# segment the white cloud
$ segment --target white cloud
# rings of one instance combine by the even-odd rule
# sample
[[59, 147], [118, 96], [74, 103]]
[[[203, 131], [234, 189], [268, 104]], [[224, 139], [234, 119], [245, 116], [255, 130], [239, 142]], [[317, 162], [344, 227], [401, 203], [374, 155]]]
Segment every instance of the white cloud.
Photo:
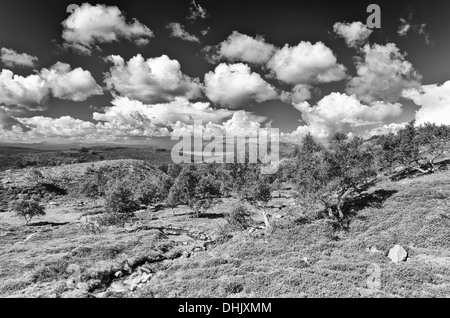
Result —
[[96, 95], [103, 95], [103, 90], [96, 82], [89, 71], [84, 70], [81, 68], [77, 68], [71, 71], [71, 65], [64, 63], [58, 62], [49, 69], [42, 69], [40, 73], [40, 77], [45, 80], [54, 97], [66, 100], [77, 101], [84, 101], [89, 97]]
[[25, 77], [14, 74], [11, 70], [3, 69], [0, 74], [0, 103], [6, 106], [11, 112], [20, 112], [26, 110], [33, 111], [45, 109], [47, 100], [52, 96], [65, 100], [80, 101], [84, 101], [90, 96], [103, 94], [102, 88], [96, 83], [90, 72], [79, 68], [72, 70], [69, 64], [58, 62], [49, 69], [44, 68], [39, 73], [30, 75]]
[[401, 24], [397, 32], [400, 36], [405, 36], [411, 28], [411, 24], [406, 21], [405, 19], [401, 18], [400, 17]]
[[363, 137], [368, 139], [369, 138], [374, 136], [385, 135], [392, 133], [396, 134], [399, 131], [405, 127], [406, 123], [392, 123], [390, 124], [389, 124], [378, 127], [373, 128], [373, 129], [368, 131], [363, 134]]
[[297, 84], [291, 91], [292, 92], [284, 92], [284, 90], [281, 94], [281, 99], [286, 103], [291, 104], [295, 104], [311, 99], [312, 95], [311, 94], [312, 86], [308, 85], [301, 84]]
[[343, 65], [338, 64], [335, 56], [332, 51], [321, 42], [313, 43], [301, 41], [297, 46], [291, 47], [287, 44], [282, 48], [278, 50], [269, 61], [266, 65], [277, 79], [286, 83], [293, 84], [327, 83], [341, 80], [346, 77], [345, 73], [346, 69]]
[[7, 106], [13, 106], [30, 110], [39, 110], [47, 97], [49, 93], [49, 89], [44, 79], [43, 79], [38, 75], [30, 75], [26, 77], [23, 77], [19, 75], [15, 75], [11, 70], [3, 69], [0, 74], [0, 104], [3, 104]]
[[35, 56], [30, 55], [25, 53], [18, 53], [12, 49], [4, 48], [5, 47], [1, 48], [1, 53], [0, 60], [8, 67], [13, 67], [18, 66], [34, 68], [36, 64], [38, 62], [38, 58]]
[[199, 38], [185, 31], [184, 27], [179, 23], [172, 22], [167, 25], [167, 29], [171, 30], [171, 37], [175, 37], [187, 41], [200, 43], [200, 42]]
[[130, 23], [126, 22], [125, 18], [120, 9], [114, 6], [107, 6], [99, 4], [93, 6], [85, 2], [71, 14], [62, 24], [64, 28], [62, 35], [65, 47], [70, 47], [83, 54], [91, 54], [93, 49], [99, 49], [96, 43], [106, 43], [118, 41], [120, 39], [136, 40], [138, 44], [142, 44], [141, 38], [147, 40], [153, 36], [153, 32], [146, 26], [135, 19]]
[[441, 124], [450, 125], [450, 81], [447, 81], [441, 85], [434, 84], [432, 85], [425, 85], [420, 88], [416, 88], [405, 90], [403, 93], [403, 97], [413, 100], [415, 104], [416, 104], [422, 107], [416, 112], [416, 117], [417, 124], [423, 124], [427, 122], [434, 123], [439, 125]]
[[5, 130], [5, 131], [9, 131], [16, 128], [23, 130], [29, 129], [18, 120], [9, 114], [9, 113], [6, 108], [2, 107], [0, 107], [0, 131]]
[[196, 98], [201, 96], [201, 85], [197, 79], [193, 79], [181, 73], [181, 66], [177, 60], [172, 60], [165, 55], [158, 57], [145, 60], [140, 53], [125, 63], [122, 57], [115, 55], [109, 56], [108, 60], [114, 64], [106, 76], [104, 81], [108, 89], [116, 92], [123, 96], [149, 103], [168, 101], [172, 101], [177, 97]]
[[184, 98], [178, 98], [173, 101], [168, 103], [164, 103], [148, 105], [137, 100], [133, 100], [126, 97], [118, 97], [112, 101], [113, 107], [105, 107], [103, 113], [94, 112], [93, 119], [100, 121], [106, 121], [110, 123], [126, 123], [132, 126], [144, 126], [149, 123], [159, 126], [167, 126], [178, 121], [185, 123], [191, 123], [195, 120], [201, 120], [206, 123], [208, 122], [217, 123], [221, 122], [229, 118], [233, 115], [233, 111], [222, 109], [213, 109], [209, 103], [200, 103], [202, 102], [192, 103]]
[[234, 31], [226, 40], [215, 46], [210, 46], [205, 48], [208, 58], [212, 62], [216, 62], [224, 59], [231, 62], [239, 61], [254, 64], [265, 64], [272, 56], [276, 49], [274, 45], [266, 43], [262, 36], [257, 36], [254, 38], [236, 31]]
[[388, 43], [385, 45], [380, 45], [376, 44], [372, 46], [366, 44], [362, 50], [363, 57], [356, 62], [357, 76], [352, 78], [348, 84], [346, 92], [350, 94], [356, 94], [361, 101], [368, 103], [378, 100], [382, 100], [388, 102], [396, 102], [401, 96], [403, 89], [414, 88], [420, 86], [421, 76], [414, 68], [411, 63], [405, 60], [405, 54], [401, 53], [394, 43]]
[[214, 72], [207, 73], [204, 80], [206, 96], [213, 102], [225, 107], [233, 108], [237, 108], [250, 101], [254, 100], [260, 103], [268, 100], [280, 98], [279, 97], [274, 87], [262, 79], [260, 75], [251, 71], [250, 67], [241, 63], [228, 65], [223, 62], [216, 67]]
[[399, 116], [402, 111], [402, 105], [398, 103], [394, 104], [379, 102], [379, 101], [369, 105], [362, 104], [355, 96], [349, 96], [345, 94], [337, 93], [332, 93], [326, 96], [313, 107], [307, 102], [302, 102], [298, 104], [294, 104], [294, 107], [302, 113], [302, 118], [306, 125], [298, 127], [298, 129], [290, 135], [299, 137], [309, 132], [318, 138], [325, 139], [330, 137], [336, 132], [342, 132], [346, 134], [353, 133], [358, 130], [377, 125], [383, 125], [383, 121], [389, 118], [393, 118]]
[[421, 35], [424, 39], [426, 44], [428, 45], [432, 44], [432, 40], [430, 39], [430, 35], [428, 31], [426, 29], [427, 23], [417, 24], [412, 23], [413, 17], [412, 11], [407, 19], [401, 18], [400, 19], [401, 23], [397, 31], [398, 35], [401, 37], [407, 36], [407, 34], [412, 32]]
[[251, 137], [256, 137], [263, 121], [268, 120], [265, 117], [257, 116], [242, 110], [234, 111], [232, 117], [226, 121], [220, 124], [211, 122], [201, 125], [195, 125], [177, 122], [171, 126], [173, 136], [182, 136], [198, 134], [201, 132], [204, 136], [217, 136], [218, 134], [224, 136], [227, 134], [242, 137], [248, 136]]
[[189, 20], [206, 19], [208, 16], [208, 14], [205, 8], [195, 2], [195, 0], [192, 0], [190, 8], [190, 13], [187, 18]]
[[195, 127], [194, 120], [202, 120], [201, 130], [211, 133], [219, 131], [224, 132], [228, 129], [237, 134], [253, 134], [260, 125], [266, 118], [242, 111], [233, 111], [221, 109], [217, 110], [213, 109], [209, 103], [191, 103], [183, 98], [178, 98], [171, 103], [147, 105], [141, 102], [124, 97], [118, 97], [112, 102], [112, 106], [104, 108], [102, 113], [96, 111], [92, 116], [98, 123], [76, 119], [69, 116], [54, 118], [39, 116], [28, 118], [16, 118], [11, 116], [0, 107], [0, 140], [36, 142], [41, 141], [119, 141], [134, 140], [148, 137], [178, 135], [192, 133]]
[[364, 43], [373, 31], [369, 29], [366, 25], [358, 21], [359, 22], [345, 23], [338, 22], [334, 24], [333, 29], [336, 34], [344, 39], [348, 47], [357, 47]]

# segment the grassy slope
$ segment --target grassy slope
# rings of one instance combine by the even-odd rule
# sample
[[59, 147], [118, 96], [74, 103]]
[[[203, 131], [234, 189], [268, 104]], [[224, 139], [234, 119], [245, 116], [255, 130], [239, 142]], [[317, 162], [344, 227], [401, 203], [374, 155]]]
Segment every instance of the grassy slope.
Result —
[[[101, 286], [111, 283], [112, 275], [123, 267], [124, 262], [135, 263], [163, 259], [152, 264], [153, 278], [135, 293], [126, 293], [122, 296], [147, 297], [368, 297], [386, 296], [391, 297], [450, 296], [450, 211], [444, 209], [444, 195], [450, 195], [450, 172], [438, 174], [395, 182], [383, 181], [361, 200], [348, 206], [353, 214], [348, 231], [333, 231], [331, 223], [321, 220], [305, 223], [298, 219], [298, 209], [287, 209], [281, 212], [285, 217], [275, 221], [273, 232], [268, 235], [262, 230], [238, 233], [226, 243], [209, 247], [207, 251], [194, 253], [190, 258], [179, 257], [182, 251], [190, 251], [203, 245], [202, 241], [183, 234], [169, 234], [157, 229], [172, 227], [201, 232], [214, 239], [225, 222], [222, 214], [230, 208], [231, 202], [225, 201], [213, 209], [209, 218], [191, 219], [183, 207], [178, 208], [174, 217], [169, 209], [158, 213], [139, 212], [139, 227], [131, 231], [109, 227], [97, 236], [84, 231], [78, 223], [56, 226], [48, 225], [33, 227], [18, 226], [10, 222], [6, 214], [0, 214], [0, 296], [56, 297], [61, 296], [86, 296], [86, 291], [102, 291]], [[408, 250], [411, 258], [400, 264], [391, 263], [385, 254], [395, 244], [400, 244]], [[80, 265], [82, 282], [86, 288], [71, 290], [66, 283], [72, 264]], [[90, 211], [89, 207], [76, 209], [67, 197], [65, 204], [66, 215], [61, 209], [61, 221], [73, 220]], [[375, 263], [381, 268], [381, 290], [368, 290], [366, 281], [372, 268]], [[369, 253], [367, 249], [374, 246], [384, 253]], [[56, 222], [56, 211], [51, 211], [51, 221]], [[46, 221], [45, 217], [36, 221]]]
[[[381, 189], [386, 190], [380, 200], [380, 191], [356, 211], [348, 232], [334, 233], [329, 223], [323, 220], [307, 224], [293, 225], [291, 217], [278, 222], [276, 230], [269, 236], [258, 233], [241, 233], [228, 242], [195, 260], [178, 260], [158, 281], [154, 281], [139, 295], [162, 297], [172, 296], [175, 290], [180, 297], [323, 297], [409, 297], [450, 297], [450, 219], [443, 214], [450, 216], [450, 211], [445, 211], [440, 191], [450, 195], [450, 172], [395, 183], [383, 182], [373, 192]], [[395, 244], [400, 244], [408, 250], [410, 257], [408, 261], [400, 264], [393, 264], [384, 254]], [[374, 292], [368, 289], [366, 281], [375, 262], [381, 269], [381, 289]], [[366, 248], [377, 247], [382, 253], [370, 253]]]

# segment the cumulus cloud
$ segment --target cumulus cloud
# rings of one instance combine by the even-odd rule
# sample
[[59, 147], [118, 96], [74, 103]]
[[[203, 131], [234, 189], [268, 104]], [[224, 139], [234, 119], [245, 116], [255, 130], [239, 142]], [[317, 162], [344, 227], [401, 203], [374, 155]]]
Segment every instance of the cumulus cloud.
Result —
[[380, 45], [376, 44], [372, 46], [366, 44], [362, 50], [363, 58], [358, 59], [356, 65], [357, 75], [350, 80], [347, 87], [347, 93], [357, 95], [361, 101], [368, 103], [378, 100], [389, 102], [396, 102], [401, 96], [401, 94], [404, 89], [420, 87], [421, 75], [417, 72], [409, 61], [405, 60], [405, 54], [401, 53], [394, 43], [388, 43], [385, 45]]
[[422, 107], [417, 112], [415, 117], [418, 124], [423, 124], [427, 122], [434, 123], [439, 125], [441, 124], [450, 125], [450, 81], [447, 81], [441, 85], [434, 84], [432, 85], [425, 85], [419, 88], [408, 89], [403, 92], [403, 97], [410, 99], [416, 104]]
[[213, 102], [225, 107], [234, 108], [242, 106], [249, 101], [254, 100], [260, 103], [268, 100], [280, 98], [279, 97], [274, 87], [262, 79], [260, 75], [251, 71], [250, 67], [242, 63], [234, 64], [230, 64], [221, 63], [216, 67], [214, 72], [207, 73], [204, 78], [205, 90], [207, 97]]
[[189, 20], [206, 19], [208, 16], [208, 14], [205, 8], [195, 2], [195, 0], [191, 1], [190, 12], [187, 18]]
[[374, 136], [386, 135], [390, 133], [394, 133], [395, 134], [406, 126], [406, 123], [392, 123], [378, 127], [376, 127], [370, 130], [366, 131], [363, 135], [364, 138], [370, 138]]
[[99, 49], [97, 43], [106, 43], [119, 41], [121, 39], [133, 40], [142, 45], [143, 38], [148, 44], [148, 39], [153, 37], [153, 32], [146, 26], [135, 19], [128, 23], [120, 9], [114, 6], [109, 6], [98, 4], [94, 6], [85, 3], [73, 11], [67, 19], [62, 22], [63, 28], [62, 38], [65, 40], [64, 47], [70, 47], [83, 54], [91, 54], [93, 49]]
[[290, 47], [287, 43], [282, 49], [278, 49], [266, 65], [277, 79], [286, 83], [293, 84], [328, 83], [343, 80], [346, 76], [346, 68], [342, 65], [337, 63], [337, 59], [331, 50], [321, 42], [314, 43], [301, 41], [297, 46]]
[[9, 114], [9, 113], [6, 108], [2, 107], [0, 107], [0, 132], [1, 130], [10, 131], [14, 129], [14, 128], [18, 128], [22, 130], [23, 131], [27, 131], [28, 129], [27, 127], [18, 120]]
[[24, 77], [19, 75], [15, 75], [11, 70], [3, 69], [0, 74], [0, 104], [3, 104], [7, 106], [14, 106], [30, 110], [39, 110], [47, 97], [49, 93], [49, 89], [44, 79], [35, 74]]
[[0, 74], [0, 103], [6, 106], [11, 112], [31, 111], [42, 110], [46, 108], [46, 102], [51, 96], [66, 100], [79, 101], [84, 101], [90, 96], [103, 94], [102, 88], [96, 83], [90, 72], [79, 68], [72, 70], [69, 64], [62, 63], [58, 62], [49, 69], [44, 68], [39, 73], [30, 75], [25, 77], [14, 74], [12, 71], [3, 69]]
[[199, 38], [185, 31], [184, 26], [179, 23], [172, 22], [167, 25], [167, 29], [171, 30], [171, 37], [175, 37], [187, 41], [200, 43], [200, 42]]
[[171, 60], [168, 56], [164, 55], [160, 57], [145, 59], [139, 54], [127, 61], [126, 63], [122, 57], [115, 55], [109, 56], [107, 60], [114, 64], [107, 73], [104, 81], [108, 89], [118, 93], [123, 96], [149, 103], [154, 103], [168, 101], [172, 101], [177, 97], [185, 97], [189, 99], [200, 97], [202, 92], [202, 87], [198, 79], [193, 79], [183, 74], [182, 75], [180, 63], [176, 60]]
[[298, 84], [290, 91], [292, 92], [282, 92], [280, 98], [286, 103], [291, 104], [295, 104], [311, 99], [312, 96], [311, 91], [313, 89], [311, 85]]
[[25, 53], [19, 53], [12, 49], [2, 47], [0, 51], [1, 55], [0, 54], [0, 59], [4, 65], [8, 67], [12, 67], [19, 66], [33, 68], [37, 64], [38, 60], [39, 59], [35, 56], [30, 55]]
[[206, 123], [210, 122], [215, 123], [221, 122], [229, 118], [233, 115], [233, 111], [222, 109], [213, 109], [210, 104], [201, 102], [193, 103], [184, 98], [176, 98], [173, 102], [147, 105], [137, 100], [133, 100], [126, 97], [120, 97], [113, 99], [111, 107], [105, 107], [103, 113], [94, 112], [93, 117], [95, 120], [113, 123], [118, 121], [122, 123], [126, 123], [132, 126], [141, 126], [150, 123], [159, 126], [167, 126], [171, 123], [175, 123], [179, 121], [185, 123], [191, 123], [195, 120], [201, 120]]
[[373, 31], [369, 29], [366, 25], [358, 21], [359, 22], [345, 23], [338, 22], [334, 24], [333, 29], [336, 34], [345, 40], [347, 46], [352, 47], [358, 47], [365, 42], [370, 35]]
[[342, 132], [347, 134], [352, 133], [359, 129], [377, 125], [383, 125], [383, 121], [389, 118], [394, 118], [400, 115], [402, 111], [402, 105], [398, 103], [392, 104], [378, 101], [368, 105], [363, 104], [354, 96], [338, 93], [331, 93], [318, 102], [316, 106], [312, 106], [307, 102], [301, 102], [293, 106], [302, 113], [302, 118], [306, 125], [297, 127], [299, 128], [290, 136], [298, 137], [302, 136], [309, 132], [318, 138], [325, 139], [330, 137], [336, 132]]
[[171, 136], [182, 136], [198, 134], [203, 134], [204, 136], [231, 135], [242, 137], [256, 137], [263, 121], [267, 120], [267, 118], [259, 116], [255, 116], [254, 114], [241, 110], [237, 111], [234, 111], [232, 117], [223, 123], [214, 123], [210, 122], [202, 125], [195, 125], [179, 122], [177, 122], [171, 126], [172, 129]]
[[129, 139], [186, 134], [192, 134], [198, 125], [193, 125], [194, 120], [202, 120], [201, 130], [213, 134], [218, 131], [223, 133], [228, 129], [237, 134], [253, 134], [260, 125], [267, 118], [243, 111], [234, 111], [221, 109], [217, 110], [213, 109], [209, 103], [192, 103], [183, 98], [177, 98], [174, 102], [148, 105], [136, 100], [132, 100], [126, 97], [117, 97], [112, 101], [112, 106], [106, 107], [100, 112], [94, 112], [93, 118], [97, 123], [73, 118], [69, 116], [54, 118], [39, 116], [28, 118], [16, 118], [11, 116], [0, 107], [0, 140], [37, 142], [45, 140], [78, 141], [125, 141]]
[[253, 64], [265, 64], [272, 56], [276, 49], [274, 45], [266, 43], [264, 38], [261, 36], [257, 36], [254, 38], [236, 31], [234, 31], [226, 40], [215, 46], [209, 46], [204, 49], [207, 54], [207, 58], [212, 62], [216, 62], [222, 60], [226, 60], [232, 62], [240, 61], [241, 62], [245, 62]]
[[65, 100], [78, 101], [84, 101], [88, 98], [94, 95], [103, 95], [103, 90], [96, 82], [89, 71], [84, 70], [81, 68], [77, 68], [71, 71], [71, 65], [64, 63], [58, 62], [49, 69], [42, 69], [39, 76], [44, 80], [51, 91], [54, 97]]

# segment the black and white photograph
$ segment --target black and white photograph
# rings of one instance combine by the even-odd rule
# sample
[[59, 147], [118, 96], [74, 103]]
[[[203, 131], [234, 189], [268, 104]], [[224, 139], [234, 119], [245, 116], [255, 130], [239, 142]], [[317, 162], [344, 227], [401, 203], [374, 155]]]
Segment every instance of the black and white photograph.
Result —
[[278, 313], [277, 299], [333, 298], [450, 298], [450, 2], [441, 0], [319, 1], [156, 0], [98, 1], [0, 0], [0, 298], [119, 298], [180, 300], [162, 308], [168, 313], [204, 315]]

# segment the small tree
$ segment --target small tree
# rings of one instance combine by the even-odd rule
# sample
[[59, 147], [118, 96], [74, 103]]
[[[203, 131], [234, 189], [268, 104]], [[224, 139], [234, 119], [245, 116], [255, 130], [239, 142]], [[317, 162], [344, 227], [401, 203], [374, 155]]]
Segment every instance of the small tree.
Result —
[[106, 194], [104, 204], [106, 212], [123, 214], [125, 216], [130, 216], [139, 209], [139, 205], [135, 202], [133, 193], [129, 184], [125, 182], [117, 181], [111, 184], [109, 189]]
[[175, 183], [170, 189], [165, 201], [166, 206], [171, 208], [173, 216], [174, 214], [175, 216], [174, 208], [181, 204], [180, 196], [181, 192], [181, 189], [179, 189], [179, 184]]
[[44, 206], [42, 206], [37, 198], [34, 197], [30, 199], [21, 199], [15, 200], [11, 202], [9, 207], [11, 211], [15, 212], [18, 217], [23, 217], [25, 220], [27, 226], [32, 218], [36, 216], [42, 216], [46, 214]]
[[249, 226], [249, 219], [251, 215], [247, 208], [243, 205], [242, 204], [238, 204], [232, 208], [230, 212], [226, 213], [225, 217], [228, 223], [231, 227], [233, 229], [240, 230], [244, 230], [248, 228]]
[[359, 193], [365, 190], [375, 181], [376, 173], [373, 162], [373, 157], [370, 152], [366, 149], [361, 138], [355, 138], [349, 141], [345, 135], [340, 134], [336, 134], [330, 142], [329, 150], [317, 143], [314, 147], [306, 146], [302, 147], [298, 162], [297, 189], [301, 195], [323, 203], [330, 217], [333, 217], [333, 207], [337, 210], [339, 219], [341, 220], [345, 217], [342, 208], [345, 202], [350, 195], [354, 193]]
[[257, 178], [247, 184], [242, 190], [240, 194], [241, 198], [245, 200], [255, 207], [261, 212], [266, 228], [270, 228], [270, 223], [266, 211], [266, 207], [271, 198], [271, 186], [268, 181], [267, 177], [259, 175]]
[[427, 161], [429, 168], [430, 172], [434, 172], [437, 170], [435, 164], [435, 160], [449, 150], [450, 140], [450, 130], [447, 126], [443, 125], [439, 126], [433, 123], [427, 123], [418, 128], [418, 141], [421, 148], [422, 158]]
[[145, 205], [149, 205], [153, 203], [158, 200], [159, 196], [159, 187], [150, 181], [146, 180], [146, 181], [141, 182], [137, 187], [135, 194], [137, 201], [141, 204]]

